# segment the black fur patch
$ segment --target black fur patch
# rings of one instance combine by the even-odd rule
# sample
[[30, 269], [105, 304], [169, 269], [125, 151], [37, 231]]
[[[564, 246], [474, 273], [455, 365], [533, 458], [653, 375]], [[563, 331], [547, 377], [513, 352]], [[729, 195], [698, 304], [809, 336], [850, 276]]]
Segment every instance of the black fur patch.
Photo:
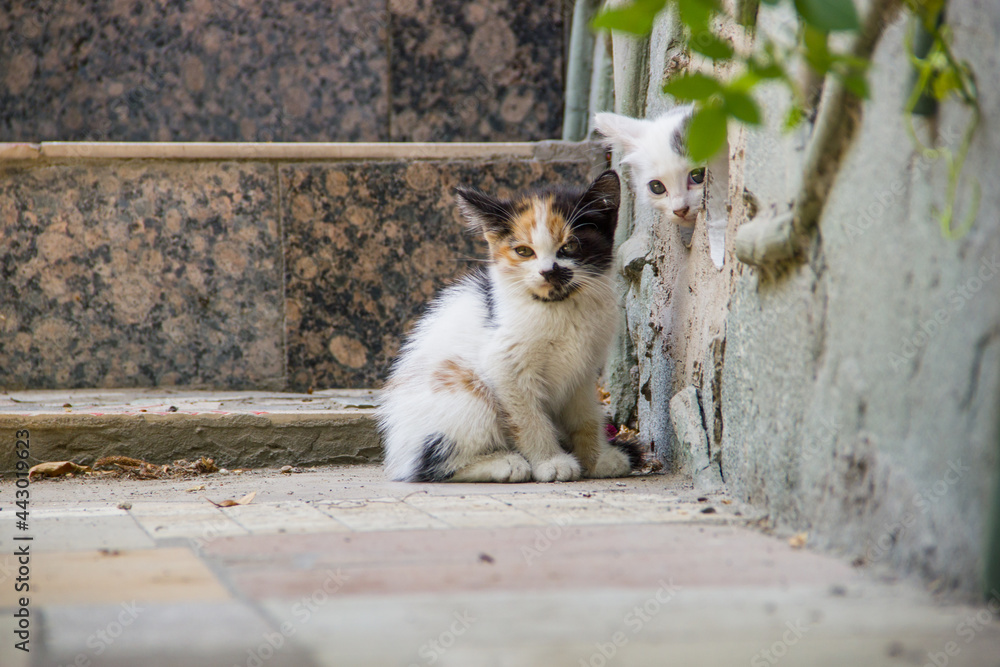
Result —
[[468, 224], [473, 232], [489, 234], [501, 237], [508, 236], [511, 232], [511, 222], [516, 214], [516, 206], [511, 200], [493, 197], [477, 189], [459, 187], [454, 190], [456, 201]]
[[487, 313], [486, 325], [492, 328], [497, 326], [496, 317], [496, 309], [495, 298], [493, 292], [492, 280], [487, 271], [481, 269], [472, 271], [469, 275], [469, 282], [474, 285], [482, 297]]
[[448, 465], [453, 453], [455, 444], [442, 434], [436, 434], [427, 437], [422, 445], [421, 460], [410, 481], [419, 482], [444, 482], [451, 478], [454, 472], [448, 470]]
[[553, 207], [561, 213], [569, 223], [574, 235], [581, 247], [579, 254], [574, 257], [578, 264], [600, 274], [609, 269], [613, 260], [612, 251], [620, 201], [620, 184], [616, 172], [607, 171], [602, 174], [585, 190], [553, 190]]
[[609, 443], [618, 448], [626, 454], [630, 462], [630, 466], [633, 471], [638, 469], [642, 466], [644, 445], [638, 439], [631, 437], [616, 435]]

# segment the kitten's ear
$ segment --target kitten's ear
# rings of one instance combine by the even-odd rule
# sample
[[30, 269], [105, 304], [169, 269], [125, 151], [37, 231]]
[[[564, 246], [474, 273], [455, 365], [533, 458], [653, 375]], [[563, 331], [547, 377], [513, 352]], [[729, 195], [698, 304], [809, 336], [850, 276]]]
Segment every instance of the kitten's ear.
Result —
[[639, 149], [641, 145], [641, 139], [645, 132], [648, 121], [630, 118], [622, 115], [608, 112], [595, 114], [595, 129], [606, 138], [608, 144], [621, 148], [628, 154]]
[[671, 140], [671, 146], [678, 155], [687, 156], [687, 150], [686, 143], [688, 131], [693, 115], [694, 105], [686, 105], [677, 108], [669, 113], [679, 116], [677, 125]]
[[483, 234], [490, 241], [503, 237], [511, 233], [512, 221], [514, 214], [514, 207], [510, 201], [493, 197], [477, 189], [457, 187], [454, 192], [457, 204], [471, 230]]
[[618, 219], [618, 212], [620, 204], [620, 182], [617, 173], [612, 170], [607, 170], [600, 175], [588, 188], [581, 197], [577, 208], [585, 213], [586, 221], [596, 224], [603, 234], [609, 238], [613, 238]]

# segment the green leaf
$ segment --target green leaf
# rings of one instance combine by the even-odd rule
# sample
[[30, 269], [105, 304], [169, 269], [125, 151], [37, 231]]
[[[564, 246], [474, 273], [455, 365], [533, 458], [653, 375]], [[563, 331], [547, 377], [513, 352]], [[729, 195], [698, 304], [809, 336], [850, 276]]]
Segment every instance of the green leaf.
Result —
[[703, 31], [689, 40], [689, 45], [692, 50], [714, 60], [727, 60], [733, 57], [734, 53], [734, 49], [730, 43], [720, 38], [711, 32]]
[[806, 23], [821, 31], [828, 32], [845, 30], [850, 31], [857, 31], [860, 27], [859, 17], [852, 0], [794, 0], [794, 4], [799, 14]]
[[803, 45], [805, 50], [804, 57], [813, 70], [820, 74], [826, 74], [833, 64], [834, 58], [829, 49], [828, 42], [828, 34], [808, 25], [803, 29]]
[[747, 64], [748, 70], [760, 79], [779, 79], [784, 78], [786, 74], [783, 68], [776, 62], [769, 62], [761, 63], [751, 59]]
[[868, 99], [870, 95], [866, 76], [862, 73], [849, 73], [842, 76], [842, 80], [845, 87], [856, 96], [863, 99]]
[[783, 122], [783, 129], [786, 131], [790, 131], [799, 125], [805, 117], [803, 110], [799, 107], [793, 105], [787, 113]]
[[759, 125], [761, 122], [761, 115], [758, 107], [756, 103], [750, 95], [742, 91], [727, 89], [724, 93], [724, 108], [731, 116], [746, 124], [753, 125]]
[[691, 29], [692, 33], [697, 33], [707, 30], [712, 14], [719, 10], [718, 4], [713, 0], [677, 0], [679, 16], [681, 21]]
[[693, 163], [702, 163], [707, 161], [713, 156], [725, 145], [727, 137], [727, 115], [723, 109], [718, 107], [708, 107], [696, 111], [692, 118], [688, 131], [687, 146], [689, 155]]
[[953, 69], [945, 69], [932, 79], [932, 89], [934, 97], [939, 101], [943, 100], [952, 92], [960, 89], [960, 86], [958, 77]]
[[651, 32], [656, 15], [665, 7], [667, 0], [635, 0], [632, 4], [607, 9], [596, 16], [591, 23], [592, 28], [596, 30], [603, 29], [624, 32], [637, 35], [645, 35]]
[[697, 101], [706, 99], [712, 95], [722, 91], [722, 85], [714, 78], [699, 72], [695, 72], [672, 78], [664, 86], [662, 91], [680, 100]]

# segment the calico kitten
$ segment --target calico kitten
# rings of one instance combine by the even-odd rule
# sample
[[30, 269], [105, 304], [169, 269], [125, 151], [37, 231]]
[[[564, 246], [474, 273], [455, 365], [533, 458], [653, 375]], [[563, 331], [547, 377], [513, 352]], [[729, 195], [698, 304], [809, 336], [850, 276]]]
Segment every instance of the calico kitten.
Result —
[[661, 211], [672, 221], [683, 226], [693, 225], [698, 212], [703, 207], [706, 167], [691, 164], [685, 152], [685, 135], [693, 110], [693, 106], [682, 106], [673, 109], [653, 120], [635, 119], [612, 113], [600, 113], [595, 116], [595, 128], [608, 139], [609, 144], [624, 151], [622, 163], [630, 165], [636, 195], [654, 208]]
[[608, 444], [595, 385], [616, 328], [617, 308], [611, 275], [613, 238], [620, 199], [619, 177], [612, 171], [606, 171], [584, 190], [551, 189], [514, 199], [496, 198], [474, 189], [457, 189], [457, 202], [471, 229], [484, 236], [489, 245], [490, 262], [443, 291], [433, 302], [404, 345], [382, 394], [378, 418], [385, 445], [385, 466], [390, 479], [403, 481], [525, 482], [628, 475], [636, 453]]

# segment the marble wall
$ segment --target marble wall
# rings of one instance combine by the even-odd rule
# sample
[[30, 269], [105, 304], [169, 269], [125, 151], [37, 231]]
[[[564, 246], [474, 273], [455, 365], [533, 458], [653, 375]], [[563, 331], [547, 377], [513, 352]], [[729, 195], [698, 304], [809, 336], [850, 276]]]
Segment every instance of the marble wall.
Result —
[[502, 141], [558, 138], [561, 127], [566, 13], [572, 5], [558, 1], [506, 0], [304, 0], [292, 3], [275, 0], [27, 0], [0, 4], [0, 141]]
[[481, 159], [464, 160], [328, 162], [310, 163], [160, 161], [101, 162], [0, 167], [0, 389], [167, 386], [243, 389], [295, 389], [379, 386], [405, 330], [439, 288], [485, 254], [485, 244], [466, 234], [450, 192], [460, 182], [503, 194], [552, 183], [583, 183], [593, 170], [587, 160]]

